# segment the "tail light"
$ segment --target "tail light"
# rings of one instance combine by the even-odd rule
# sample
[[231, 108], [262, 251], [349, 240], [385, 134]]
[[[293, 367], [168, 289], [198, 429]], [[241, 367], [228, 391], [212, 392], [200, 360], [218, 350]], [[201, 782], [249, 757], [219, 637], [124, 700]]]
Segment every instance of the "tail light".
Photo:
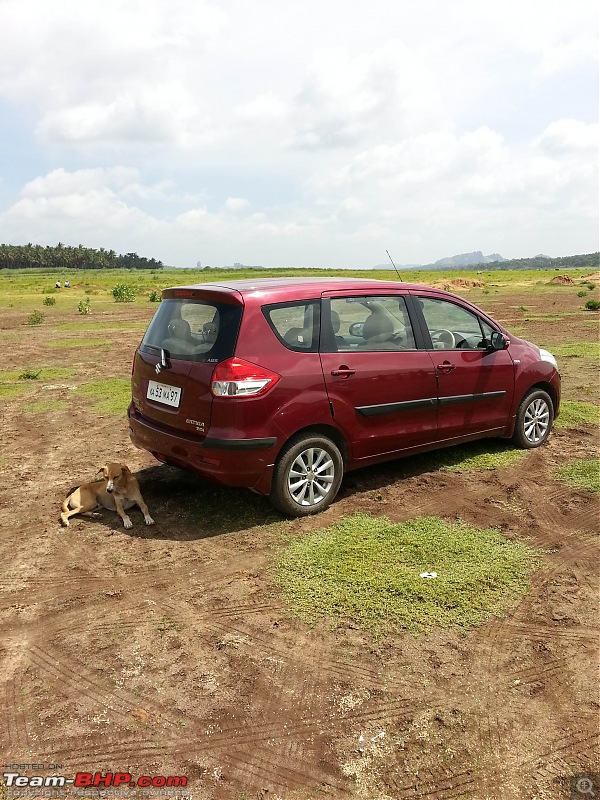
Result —
[[256, 396], [264, 393], [275, 385], [281, 376], [265, 368], [238, 358], [231, 358], [218, 364], [213, 373], [211, 384], [211, 391], [214, 396], [221, 397], [241, 397]]

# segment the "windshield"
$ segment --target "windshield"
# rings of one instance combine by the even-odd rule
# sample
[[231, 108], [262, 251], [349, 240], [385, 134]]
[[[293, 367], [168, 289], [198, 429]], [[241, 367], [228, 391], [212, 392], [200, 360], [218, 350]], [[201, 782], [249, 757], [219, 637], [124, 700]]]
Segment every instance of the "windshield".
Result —
[[139, 347], [144, 352], [155, 352], [164, 350], [168, 356], [179, 360], [199, 362], [218, 362], [233, 356], [242, 313], [242, 307], [228, 304], [201, 300], [177, 299], [163, 299]]

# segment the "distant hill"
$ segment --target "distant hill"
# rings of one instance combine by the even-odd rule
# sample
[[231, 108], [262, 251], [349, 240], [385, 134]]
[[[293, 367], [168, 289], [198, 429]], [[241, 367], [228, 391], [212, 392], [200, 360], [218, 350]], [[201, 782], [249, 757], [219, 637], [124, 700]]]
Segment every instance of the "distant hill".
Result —
[[[495, 253], [485, 257], [481, 251], [474, 252], [441, 259], [432, 264], [418, 265], [408, 264], [397, 265], [400, 270], [432, 270], [481, 268], [487, 270], [552, 269], [564, 269], [587, 268], [594, 271], [599, 268], [600, 252], [553, 258], [546, 255], [540, 254], [530, 258], [514, 259], [507, 259]], [[374, 269], [394, 269], [391, 265], [381, 264]]]
[[460, 254], [450, 257], [446, 257], [434, 262], [433, 266], [443, 268], [452, 268], [472, 266], [506, 261], [506, 259], [496, 252], [485, 257], [482, 251], [475, 251], [473, 252]]

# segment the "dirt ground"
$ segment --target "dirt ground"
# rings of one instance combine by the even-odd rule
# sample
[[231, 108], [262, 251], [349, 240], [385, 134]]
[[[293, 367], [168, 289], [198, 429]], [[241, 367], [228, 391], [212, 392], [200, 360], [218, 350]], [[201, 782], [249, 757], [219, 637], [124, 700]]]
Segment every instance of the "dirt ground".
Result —
[[[563, 486], [552, 478], [554, 468], [569, 459], [597, 455], [598, 435], [592, 426], [555, 430], [546, 446], [529, 453], [519, 467], [476, 474], [434, 470], [423, 456], [346, 475], [339, 498], [322, 516], [285, 522], [264, 499], [249, 492], [214, 488], [189, 475], [161, 465], [129, 443], [126, 417], [97, 413], [91, 399], [77, 394], [75, 387], [94, 377], [128, 376], [134, 350], [151, 312], [132, 307], [125, 318], [140, 321], [140, 330], [104, 328], [97, 336], [115, 342], [93, 359], [89, 348], [48, 349], [46, 328], [26, 326], [23, 313], [2, 309], [3, 369], [36, 365], [75, 366], [74, 378], [31, 387], [29, 398], [63, 400], [64, 405], [42, 413], [27, 412], [22, 398], [5, 400], [1, 418], [0, 550], [3, 567], [0, 591], [0, 688], [1, 704], [0, 759], [6, 765], [44, 765], [44, 769], [12, 769], [24, 774], [129, 773], [136, 776], [187, 776], [185, 795], [201, 800], [342, 798], [372, 800], [416, 798], [570, 798], [572, 776], [599, 772], [598, 497]], [[290, 616], [271, 580], [271, 564], [285, 537], [314, 531], [358, 510], [398, 521], [432, 513], [481, 527], [497, 526], [509, 537], [527, 538], [544, 551], [544, 566], [534, 574], [530, 592], [507, 617], [493, 619], [467, 635], [445, 629], [416, 637], [409, 634], [375, 640], [351, 623], [332, 631], [324, 623], [312, 629]], [[516, 326], [536, 342], [597, 341], [597, 333], [572, 290], [560, 286], [537, 301], [529, 293], [472, 297], [509, 327]], [[137, 473], [156, 526], [145, 527], [140, 511], [131, 512], [134, 528], [125, 531], [116, 515], [106, 511], [101, 519], [74, 518], [67, 530], [58, 523], [59, 504], [71, 486], [92, 478], [98, 465], [110, 460], [123, 460]], [[598, 366], [594, 362], [561, 358], [564, 398], [597, 400]], [[123, 321], [124, 308], [114, 308], [89, 323]], [[559, 323], [541, 317], [549, 310], [570, 311]], [[156, 789], [141, 796], [175, 796]], [[65, 337], [90, 337], [90, 332], [70, 332]], [[63, 321], [82, 322], [77, 313]]]

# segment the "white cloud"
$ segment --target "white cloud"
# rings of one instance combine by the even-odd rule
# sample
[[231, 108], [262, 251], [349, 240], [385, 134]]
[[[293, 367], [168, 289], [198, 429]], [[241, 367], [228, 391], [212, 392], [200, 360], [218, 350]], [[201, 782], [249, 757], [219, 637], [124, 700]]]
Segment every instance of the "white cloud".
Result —
[[11, 163], [0, 177], [0, 238], [5, 241], [74, 241], [155, 256], [169, 263], [231, 263], [365, 265], [381, 262], [386, 248], [398, 243], [399, 261], [425, 261], [474, 248], [522, 257], [537, 252], [564, 254], [595, 248], [597, 199], [595, 106], [596, 97], [596, 3], [574, 0], [567, 6], [534, 0], [484, 3], [479, 0], [433, 0], [427, 4], [373, 0], [370, 4], [309, 0], [297, 5], [265, 0], [255, 7], [241, 0], [145, 0], [106, 0], [101, 4], [67, 0], [0, 0], [4, 14], [0, 34], [0, 98], [4, 125], [1, 144]]
[[229, 211], [236, 212], [241, 210], [247, 206], [248, 202], [246, 199], [237, 197], [228, 197], [225, 203], [225, 208]]

